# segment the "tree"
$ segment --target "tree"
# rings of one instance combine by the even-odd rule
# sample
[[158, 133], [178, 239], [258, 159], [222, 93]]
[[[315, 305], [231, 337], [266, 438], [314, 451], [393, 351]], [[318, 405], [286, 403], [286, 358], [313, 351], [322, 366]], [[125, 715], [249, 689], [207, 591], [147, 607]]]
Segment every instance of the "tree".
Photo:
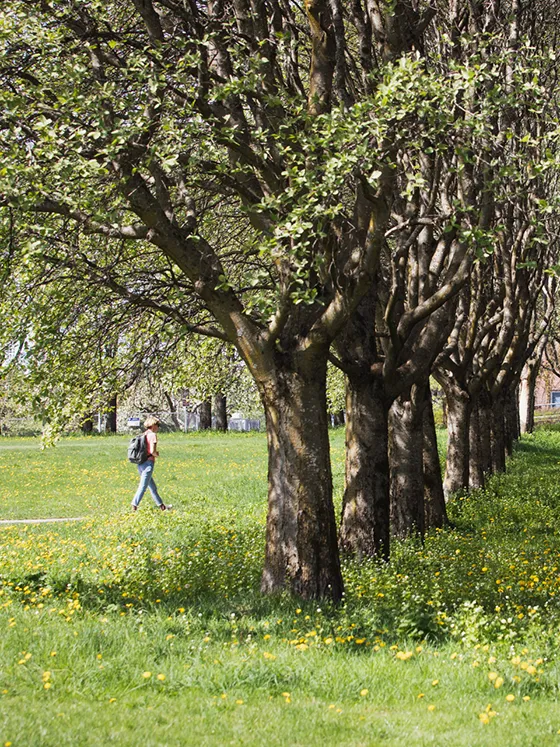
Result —
[[[398, 175], [378, 275], [336, 342], [339, 363], [348, 376], [347, 414], [348, 436], [346, 483], [341, 531], [342, 547], [358, 554], [388, 554], [390, 530], [399, 535], [423, 534], [425, 518], [437, 525], [446, 521], [441, 492], [428, 478], [435, 455], [423, 462], [421, 445], [431, 411], [426, 398], [429, 374], [438, 355], [452, 347], [457, 335], [453, 321], [462, 329], [464, 311], [459, 301], [463, 287], [479, 273], [488, 273], [494, 245], [502, 244], [507, 253], [516, 237], [504, 234], [505, 211], [515, 209], [521, 185], [532, 179], [530, 169], [546, 169], [551, 165], [544, 146], [535, 153], [535, 127], [555, 139], [555, 116], [543, 116], [544, 91], [529, 84], [544, 58], [529, 45], [514, 58], [519, 40], [519, 8], [467, 2], [438, 7], [436, 22], [428, 28], [420, 48], [422, 68], [430, 74], [429, 86], [438, 108], [420, 109], [403, 148], [394, 152]], [[512, 123], [511, 100], [522, 100], [526, 117]], [[545, 230], [545, 209], [534, 216], [540, 232]], [[465, 290], [482, 306], [491, 300], [477, 297], [477, 288]], [[437, 512], [423, 510], [426, 498]], [[451, 419], [468, 427], [466, 419]], [[455, 397], [453, 406], [459, 407], [461, 400]], [[425, 441], [434, 449], [433, 437]]]
[[[2, 91], [7, 111], [2, 123], [3, 158], [0, 189], [4, 203], [28, 238], [20, 249], [32, 264], [56, 247], [55, 263], [78, 270], [134, 308], [150, 308], [188, 329], [229, 341], [235, 346], [255, 379], [266, 414], [269, 451], [269, 507], [262, 591], [274, 592], [286, 587], [303, 596], [340, 598], [343, 589], [336, 544], [325, 400], [326, 363], [330, 344], [366, 291], [376, 267], [392, 190], [392, 142], [405, 137], [422, 85], [413, 62], [395, 63], [411, 36], [419, 41], [434, 12], [428, 6], [419, 12], [412, 3], [355, 5], [344, 15], [342, 2], [306, 0], [304, 13], [298, 4], [273, 0], [260, 3], [211, 1], [182, 3], [160, 0], [78, 4], [10, 1], [0, 39], [3, 48]], [[170, 300], [154, 282], [153, 271], [174, 287]], [[180, 293], [197, 296], [195, 311]], [[236, 224], [234, 233], [219, 229]]]

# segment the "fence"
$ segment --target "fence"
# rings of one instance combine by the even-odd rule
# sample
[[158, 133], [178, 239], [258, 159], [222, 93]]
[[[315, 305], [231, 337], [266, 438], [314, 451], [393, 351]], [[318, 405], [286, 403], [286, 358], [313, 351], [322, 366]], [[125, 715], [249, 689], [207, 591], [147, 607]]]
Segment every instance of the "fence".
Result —
[[560, 422], [560, 403], [554, 403], [546, 402], [548, 403], [535, 404], [535, 417], [534, 415], [535, 422], [544, 422], [555, 423]]
[[[125, 431], [136, 430], [143, 427], [144, 421], [148, 415], [155, 415], [160, 419], [164, 430], [181, 430], [185, 432], [200, 431], [200, 417], [198, 413], [190, 412], [183, 408], [183, 412], [165, 411], [145, 412], [130, 414], [120, 412], [117, 421], [117, 431]], [[261, 420], [245, 418], [233, 417], [228, 420], [228, 430], [239, 432], [260, 431], [261, 427]], [[216, 418], [212, 416], [212, 429], [216, 428]], [[101, 431], [104, 425], [100, 425]]]

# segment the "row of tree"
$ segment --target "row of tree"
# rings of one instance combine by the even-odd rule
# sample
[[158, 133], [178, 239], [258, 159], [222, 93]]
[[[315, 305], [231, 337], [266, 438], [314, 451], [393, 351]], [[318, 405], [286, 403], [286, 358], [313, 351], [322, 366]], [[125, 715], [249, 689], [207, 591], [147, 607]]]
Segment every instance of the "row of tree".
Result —
[[[3, 207], [3, 338], [19, 341], [19, 356], [51, 392], [93, 391], [104, 368], [120, 375], [137, 360], [178, 361], [195, 334], [232, 345], [255, 383], [266, 415], [269, 460], [268, 514], [262, 591], [290, 590], [302, 596], [340, 599], [343, 592], [338, 550], [389, 557], [391, 535], [419, 534], [446, 521], [429, 388], [431, 374], [445, 389], [450, 433], [445, 491], [481, 485], [487, 472], [504, 469], [506, 451], [518, 432], [513, 399], [524, 363], [536, 352], [553, 316], [557, 257], [558, 153], [556, 4], [543, 0], [352, 0], [260, 0], [132, 0], [87, 3], [9, 0], [0, 32], [2, 96], [0, 187]], [[328, 360], [347, 376], [346, 484], [340, 532], [334, 515], [326, 398]]]

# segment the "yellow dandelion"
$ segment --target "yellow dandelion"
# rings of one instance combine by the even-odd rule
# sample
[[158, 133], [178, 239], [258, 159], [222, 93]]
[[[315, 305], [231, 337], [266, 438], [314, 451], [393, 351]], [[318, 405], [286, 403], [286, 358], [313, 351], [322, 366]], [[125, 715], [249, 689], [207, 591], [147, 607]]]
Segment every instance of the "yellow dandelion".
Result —
[[439, 684], [439, 680], [438, 679], [434, 679], [431, 684], [432, 684], [433, 687], [437, 686]]
[[494, 681], [497, 679], [498, 675], [497, 673], [492, 671], [488, 673], [488, 678], [490, 681]]
[[490, 722], [490, 718], [488, 714], [489, 713], [484, 712], [482, 713], [480, 713], [479, 716], [478, 716], [482, 724], [487, 724]]
[[410, 659], [413, 655], [412, 651], [402, 652], [400, 651], [396, 653], [395, 657], [400, 660], [402, 661], [406, 661]]
[[368, 694], [369, 690], [365, 688], [361, 690], [360, 693], [361, 696], [364, 697]]
[[428, 711], [433, 712], [436, 708], [436, 706], [432, 704], [431, 704], [429, 705], [428, 706]]
[[157, 675], [157, 678], [158, 680], [163, 682], [166, 678], [165, 674], [160, 673], [160, 674]]
[[497, 690], [498, 689], [504, 684], [504, 679], [501, 677], [497, 677], [495, 681], [494, 682], [494, 686]]
[[508, 694], [506, 697], [506, 701], [508, 702], [512, 702], [515, 700], [515, 696], [512, 694]]
[[523, 701], [527, 702], [528, 701], [530, 700], [530, 696], [526, 695], [527, 696], [523, 696]]
[[142, 677], [145, 679], [149, 679], [152, 675], [152, 673], [148, 671], [144, 671], [146, 672], [143, 672]]
[[243, 705], [244, 703], [245, 702], [241, 699], [238, 699], [235, 701], [237, 705]]

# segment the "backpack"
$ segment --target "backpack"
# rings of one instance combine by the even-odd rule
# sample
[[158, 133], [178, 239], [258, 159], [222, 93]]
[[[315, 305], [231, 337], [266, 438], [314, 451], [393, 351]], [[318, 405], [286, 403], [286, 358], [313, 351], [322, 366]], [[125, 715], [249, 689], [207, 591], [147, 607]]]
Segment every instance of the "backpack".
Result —
[[147, 460], [148, 456], [148, 449], [145, 434], [139, 434], [130, 440], [127, 453], [129, 461], [135, 464], [141, 464]]

